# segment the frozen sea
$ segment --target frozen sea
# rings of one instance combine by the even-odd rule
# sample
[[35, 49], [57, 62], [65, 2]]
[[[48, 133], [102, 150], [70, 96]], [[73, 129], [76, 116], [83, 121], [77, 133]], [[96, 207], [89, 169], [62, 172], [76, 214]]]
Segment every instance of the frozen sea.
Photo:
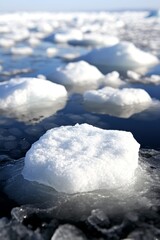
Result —
[[[158, 63], [154, 66], [144, 67], [142, 72], [137, 70], [138, 78], [133, 77], [134, 74], [129, 74], [123, 69], [119, 73], [119, 78], [130, 88], [140, 88], [145, 90], [154, 101], [153, 105], [138, 111], [131, 106], [124, 107], [120, 112], [112, 108], [108, 111], [96, 105], [86, 106], [83, 97], [83, 91], [78, 92], [68, 90], [68, 99], [65, 103], [56, 105], [52, 108], [39, 109], [29, 112], [22, 109], [18, 111], [8, 111], [0, 110], [0, 171], [1, 177], [0, 216], [17, 221], [17, 224], [23, 224], [22, 217], [27, 218], [29, 223], [24, 223], [26, 234], [34, 239], [42, 239], [33, 231], [38, 228], [44, 239], [50, 239], [54, 231], [50, 231], [48, 224], [59, 231], [57, 225], [70, 223], [77, 226], [86, 234], [86, 238], [76, 231], [66, 227], [66, 234], [74, 234], [67, 239], [75, 239], [76, 234], [80, 235], [82, 239], [106, 239], [123, 239], [136, 230], [137, 221], [142, 221], [139, 229], [143, 232], [146, 227], [152, 232], [151, 236], [160, 237], [159, 225], [155, 222], [160, 218], [159, 213], [160, 209], [158, 204], [159, 190], [159, 177], [160, 143], [159, 139], [160, 133], [160, 64]], [[86, 54], [93, 49], [108, 46], [117, 41], [123, 42], [125, 41], [133, 43], [136, 47], [155, 56], [160, 60], [160, 16], [149, 16], [149, 11], [139, 12], [124, 11], [126, 12], [54, 13], [8, 13], [0, 14], [0, 83], [14, 78], [35, 77], [44, 78], [54, 82], [54, 73], [58, 67], [64, 67], [78, 57]], [[57, 127], [76, 124], [87, 123], [99, 128], [130, 131], [141, 146], [140, 155], [140, 163], [141, 169], [137, 176], [137, 182], [133, 190], [123, 197], [123, 188], [117, 193], [111, 193], [103, 191], [85, 194], [70, 195], [60, 194], [41, 185], [38, 192], [37, 186], [31, 185], [19, 176], [23, 165], [23, 158], [34, 142], [48, 130]], [[118, 69], [112, 66], [101, 73], [106, 74]], [[131, 211], [136, 212], [123, 222], [124, 215]], [[31, 221], [36, 210], [36, 220], [41, 222], [36, 224]], [[53, 207], [55, 208], [42, 213], [38, 206], [42, 206], [43, 210]], [[116, 37], [102, 42], [102, 35], [106, 40], [108, 36]], [[46, 233], [40, 223], [44, 221], [46, 225]], [[145, 231], [146, 239], [151, 239], [149, 233]], [[137, 220], [137, 211], [139, 213], [141, 220]], [[153, 216], [148, 217], [150, 208]], [[9, 239], [15, 239], [8, 233]], [[141, 178], [141, 171], [146, 173]], [[2, 225], [6, 226], [7, 223], [3, 221]], [[10, 228], [14, 227], [10, 221]], [[133, 204], [138, 206], [132, 209]], [[62, 239], [55, 236], [53, 239]], [[12, 217], [9, 215], [12, 209]], [[51, 217], [53, 212], [55, 219]], [[126, 230], [127, 227], [133, 231]], [[95, 234], [91, 234], [92, 229]]]

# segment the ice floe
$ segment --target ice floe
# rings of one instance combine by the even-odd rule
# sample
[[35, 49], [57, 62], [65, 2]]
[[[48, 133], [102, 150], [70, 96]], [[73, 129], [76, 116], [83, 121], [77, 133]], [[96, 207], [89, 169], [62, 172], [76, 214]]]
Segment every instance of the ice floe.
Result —
[[147, 76], [148, 75], [143, 76], [135, 72], [131, 71], [127, 71], [127, 76], [130, 78], [126, 80], [129, 82], [133, 82], [134, 83], [139, 82], [145, 84], [150, 84], [159, 85], [160, 83], [160, 75], [154, 74], [149, 75]]
[[15, 44], [14, 40], [6, 38], [1, 38], [0, 41], [0, 47], [9, 48], [14, 46]]
[[121, 81], [120, 75], [117, 71], [113, 71], [113, 72], [106, 74], [103, 79], [103, 85], [112, 87], [117, 88], [121, 86], [124, 86], [126, 84], [122, 79]]
[[22, 173], [25, 179], [38, 182], [51, 187], [60, 192], [72, 193], [81, 192], [92, 191], [97, 189], [114, 188], [129, 184], [133, 182], [135, 171], [138, 166], [138, 154], [140, 145], [139, 145], [130, 132], [111, 130], [103, 130], [84, 123], [81, 125], [77, 124], [74, 126], [64, 126], [47, 131], [37, 142], [33, 144], [31, 148], [27, 153], [25, 157], [25, 164]]
[[103, 74], [95, 67], [84, 61], [81, 61], [73, 63], [68, 63], [67, 65], [63, 67], [59, 67], [53, 72], [51, 77], [53, 81], [54, 81], [61, 84], [66, 86], [68, 88], [76, 92], [82, 92], [89, 89], [96, 89], [99, 85], [101, 82], [102, 77], [103, 79]]
[[33, 53], [33, 49], [29, 47], [12, 47], [11, 49], [11, 53], [15, 55], [25, 56], [28, 55], [32, 55]]
[[32, 46], [34, 46], [32, 47], [36, 46], [40, 44], [40, 39], [39, 39], [35, 37], [31, 37], [28, 39], [28, 43]]
[[137, 89], [129, 88], [117, 89], [109, 87], [105, 87], [103, 88], [98, 90], [94, 90], [86, 91], [83, 96], [84, 98], [84, 102], [87, 109], [91, 111], [104, 114], [108, 114], [114, 116], [125, 118], [127, 118], [133, 115], [133, 114], [141, 112], [146, 109], [150, 107], [152, 103], [152, 99], [146, 91], [142, 89]]
[[117, 37], [113, 36], [106, 35], [102, 34], [92, 33], [86, 33], [88, 34], [83, 34], [83, 38], [79, 40], [71, 40], [67, 42], [70, 44], [76, 46], [112, 46], [118, 43], [119, 41], [119, 39]]
[[82, 38], [82, 32], [76, 29], [72, 29], [70, 30], [56, 32], [45, 38], [46, 41], [50, 41], [56, 43], [66, 43], [71, 40], [81, 40]]
[[105, 47], [91, 50], [89, 53], [78, 58], [78, 60], [83, 60], [88, 62], [91, 64], [96, 66], [105, 73], [112, 70], [120, 71], [124, 71], [136, 69], [136, 70], [141, 71], [148, 67], [154, 66], [154, 65], [158, 64], [159, 61], [157, 57], [149, 53], [143, 51], [137, 48], [133, 43], [129, 42], [122, 42], [110, 47]]
[[21, 121], [26, 121], [26, 122], [34, 120], [40, 120], [54, 114], [57, 111], [61, 109], [65, 106], [67, 97], [67, 92], [63, 86], [53, 83], [47, 80], [35, 78], [17, 78], [6, 81], [0, 83], [0, 110], [1, 114], [7, 115], [7, 116], [16, 118]]
[[48, 57], [52, 57], [56, 55], [58, 51], [56, 48], [50, 48], [52, 47], [46, 49], [46, 53]]

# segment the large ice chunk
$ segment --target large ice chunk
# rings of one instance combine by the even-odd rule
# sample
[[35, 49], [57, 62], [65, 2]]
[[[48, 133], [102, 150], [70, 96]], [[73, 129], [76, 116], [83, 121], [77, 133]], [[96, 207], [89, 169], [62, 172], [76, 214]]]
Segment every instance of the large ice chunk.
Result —
[[146, 91], [142, 89], [126, 88], [121, 89], [117, 89], [110, 87], [105, 87], [103, 88], [98, 90], [94, 90], [86, 91], [83, 96], [85, 105], [89, 110], [100, 113], [107, 114], [120, 117], [127, 118], [136, 113], [142, 112], [144, 110], [150, 107], [152, 103], [152, 99]]
[[0, 82], [0, 111], [9, 116], [18, 118], [23, 121], [28, 121], [34, 118], [37, 118], [41, 116], [41, 119], [46, 116], [50, 116], [58, 110], [64, 107], [67, 97], [67, 92], [64, 86], [53, 83], [47, 80], [35, 78], [15, 78], [17, 79], [12, 79], [8, 81]]
[[91, 191], [98, 189], [114, 188], [131, 183], [134, 178], [135, 169], [138, 167], [138, 153], [140, 145], [139, 145], [130, 132], [111, 130], [105, 130], [86, 124], [81, 125], [77, 124], [74, 126], [64, 126], [47, 131], [37, 142], [33, 144], [31, 148], [27, 153], [25, 157], [25, 165], [22, 173], [25, 179], [38, 182], [54, 188], [58, 191], [63, 192], [71, 193]]
[[100, 82], [103, 77], [103, 74], [95, 67], [84, 61], [81, 61], [73, 63], [68, 63], [66, 66], [62, 67], [58, 67], [54, 73], [53, 72], [52, 79], [56, 82], [66, 86], [68, 88], [73, 90], [77, 92], [80, 92], [84, 90], [92, 89], [96, 89], [98, 86]]
[[141, 69], [144, 68], [158, 64], [159, 61], [158, 58], [151, 54], [143, 51], [137, 48], [133, 43], [127, 42], [122, 42], [110, 47], [105, 47], [97, 49], [92, 50], [87, 54], [78, 58], [78, 60], [83, 60], [88, 62], [98, 67], [104, 71], [102, 72], [107, 72], [112, 70], [123, 71], [135, 69], [140, 69], [139, 71], [143, 71]]

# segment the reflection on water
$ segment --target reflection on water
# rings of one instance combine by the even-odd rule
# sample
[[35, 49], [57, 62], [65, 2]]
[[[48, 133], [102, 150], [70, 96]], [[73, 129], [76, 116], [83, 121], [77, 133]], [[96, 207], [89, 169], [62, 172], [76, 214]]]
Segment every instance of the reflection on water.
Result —
[[147, 104], [139, 104], [126, 106], [122, 106], [112, 103], [100, 103], [98, 104], [87, 101], [85, 101], [84, 104], [87, 111], [89, 111], [100, 114], [106, 114], [117, 117], [122, 118], [128, 118], [137, 113], [139, 113], [150, 107], [150, 104], [146, 103]]
[[58, 111], [64, 108], [66, 104], [66, 99], [64, 96], [63, 98], [59, 100], [59, 99], [54, 101], [32, 102], [32, 106], [31, 104], [26, 104], [16, 108], [12, 108], [5, 110], [0, 110], [0, 114], [5, 116], [6, 117], [13, 118], [17, 120], [18, 121], [31, 124], [32, 123], [37, 123], [53, 115]]

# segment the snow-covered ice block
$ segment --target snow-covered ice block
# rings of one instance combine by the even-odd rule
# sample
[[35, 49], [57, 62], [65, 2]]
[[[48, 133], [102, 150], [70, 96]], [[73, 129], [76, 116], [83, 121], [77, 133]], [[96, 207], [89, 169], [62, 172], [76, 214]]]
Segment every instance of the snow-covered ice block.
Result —
[[88, 62], [96, 66], [104, 72], [108, 72], [110, 70], [125, 71], [129, 70], [136, 69], [140, 71], [144, 71], [143, 68], [151, 67], [152, 66], [158, 64], [159, 61], [157, 57], [149, 53], [143, 51], [137, 48], [133, 43], [127, 42], [122, 42], [110, 47], [105, 47], [92, 50], [88, 53], [85, 55], [78, 58], [77, 60], [83, 60]]
[[39, 39], [35, 37], [31, 37], [28, 39], [28, 43], [32, 46], [34, 47], [40, 44], [40, 39]]
[[14, 44], [15, 46], [15, 41], [14, 41], [11, 39], [5, 38], [1, 38], [0, 41], [0, 47], [8, 48], [13, 47]]
[[53, 71], [52, 77], [53, 81], [54, 81], [63, 85], [64, 85], [70, 89], [75, 90], [73, 91], [79, 92], [90, 89], [96, 89], [100, 83], [102, 78], [103, 78], [103, 74], [95, 67], [84, 61], [80, 61], [78, 62], [72, 63], [68, 63], [66, 66], [62, 67], [58, 67], [54, 73]]
[[48, 57], [52, 57], [56, 55], [58, 51], [56, 50], [58, 49], [51, 47], [53, 48], [50, 47], [46, 49], [46, 54]]
[[8, 35], [9, 38], [17, 42], [18, 42], [28, 39], [30, 37], [30, 33], [28, 29], [24, 28], [22, 28], [22, 29], [15, 25], [14, 29], [12, 26], [13, 30], [14, 31], [9, 34]]
[[108, 101], [118, 105], [121, 106], [136, 104], [149, 103], [153, 102], [152, 101], [151, 97], [149, 95], [146, 91], [142, 89], [127, 88], [119, 89], [115, 89], [110, 87], [106, 87], [99, 90], [96, 90], [88, 91], [84, 93], [84, 99], [87, 100], [103, 103]]
[[83, 96], [85, 105], [88, 110], [104, 114], [108, 114], [114, 116], [125, 118], [127, 118], [133, 115], [133, 114], [141, 112], [146, 109], [150, 107], [152, 103], [152, 99], [146, 91], [142, 89], [126, 88], [121, 89], [117, 89], [110, 87], [105, 87], [103, 88], [98, 90], [94, 90], [86, 91]]
[[127, 76], [133, 80], [138, 81], [140, 80], [141, 76], [141, 75], [133, 71], [128, 70], [127, 72]]
[[106, 74], [103, 79], [103, 83], [105, 86], [109, 86], [112, 87], [117, 88], [126, 84], [123, 80], [120, 79], [120, 75], [117, 71], [113, 71], [113, 72]]
[[21, 56], [25, 55], [23, 56], [28, 55], [32, 55], [33, 51], [33, 49], [29, 47], [12, 47], [11, 49], [11, 53], [15, 55], [23, 55]]
[[66, 43], [71, 40], [78, 40], [82, 39], [82, 32], [80, 30], [74, 29], [69, 29], [65, 31], [62, 31], [56, 32], [45, 38], [46, 41], [49, 41], [57, 43]]
[[105, 130], [86, 124], [81, 125], [77, 124], [74, 126], [64, 126], [52, 129], [48, 131], [36, 142], [32, 146], [25, 156], [25, 163], [22, 174], [26, 180], [35, 181], [54, 188], [60, 192], [73, 193], [91, 191], [98, 189], [107, 189], [119, 187], [133, 182], [135, 171], [138, 166], [138, 154], [140, 145], [139, 145], [130, 132], [111, 130]]
[[93, 33], [86, 33], [88, 34], [84, 34], [82, 39], [78, 40], [71, 40], [70, 39], [69, 44], [76, 46], [112, 46], [118, 43], [119, 41], [119, 39], [117, 37], [108, 35]]
[[41, 119], [52, 114], [63, 107], [65, 105], [67, 97], [67, 92], [64, 86], [59, 85], [51, 82], [47, 80], [35, 78], [16, 78], [18, 79], [13, 79], [6, 81], [0, 83], [0, 111], [8, 116], [15, 117], [21, 120], [26, 121], [35, 118], [41, 117]]

